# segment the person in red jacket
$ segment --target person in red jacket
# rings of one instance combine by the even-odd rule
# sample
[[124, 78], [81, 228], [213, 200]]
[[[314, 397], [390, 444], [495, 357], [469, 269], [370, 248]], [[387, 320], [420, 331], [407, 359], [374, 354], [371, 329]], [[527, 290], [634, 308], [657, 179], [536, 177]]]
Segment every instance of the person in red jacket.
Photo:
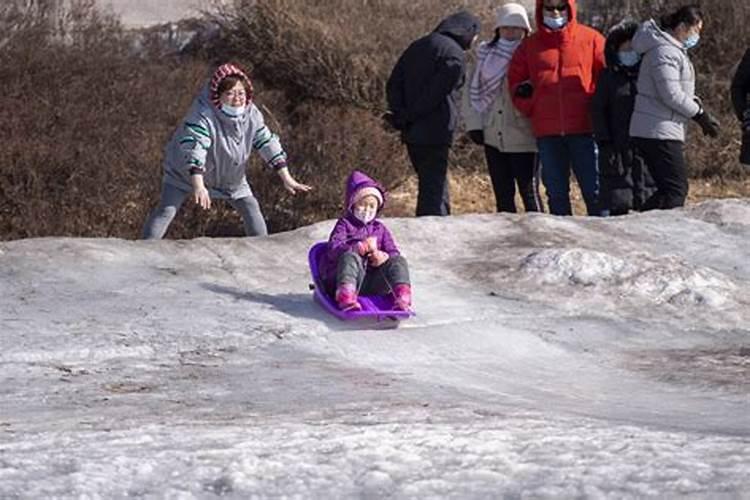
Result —
[[571, 215], [569, 178], [571, 165], [579, 183], [589, 215], [599, 215], [597, 150], [593, 135], [590, 106], [599, 74], [605, 67], [605, 38], [597, 31], [576, 21], [576, 0], [536, 0], [537, 32], [524, 40], [513, 56], [508, 76], [515, 106], [531, 120], [542, 164], [542, 177], [547, 193], [550, 212], [556, 215]]

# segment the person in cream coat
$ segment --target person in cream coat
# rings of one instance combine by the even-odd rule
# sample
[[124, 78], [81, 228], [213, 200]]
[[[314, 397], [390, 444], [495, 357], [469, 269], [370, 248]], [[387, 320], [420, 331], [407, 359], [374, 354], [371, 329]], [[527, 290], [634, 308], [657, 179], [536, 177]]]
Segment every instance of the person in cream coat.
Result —
[[477, 61], [468, 88], [464, 93], [463, 112], [469, 137], [474, 143], [484, 146], [486, 160], [492, 183], [498, 212], [516, 212], [515, 194], [517, 186], [526, 212], [543, 210], [538, 188], [539, 173], [536, 142], [529, 120], [518, 111], [513, 104], [507, 77], [507, 71], [513, 54], [522, 41], [531, 31], [527, 13], [524, 7], [517, 3], [508, 3], [497, 9], [493, 40], [482, 42], [478, 47], [476, 57]]

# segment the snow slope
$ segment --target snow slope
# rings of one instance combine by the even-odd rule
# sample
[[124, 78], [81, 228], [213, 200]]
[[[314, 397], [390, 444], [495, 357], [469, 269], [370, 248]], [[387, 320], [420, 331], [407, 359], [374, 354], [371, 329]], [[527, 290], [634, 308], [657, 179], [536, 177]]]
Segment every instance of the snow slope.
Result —
[[207, 498], [295, 497], [314, 498], [582, 498], [749, 498], [750, 484], [750, 201], [728, 200], [673, 211], [607, 219], [496, 215], [388, 220], [411, 265], [419, 316], [395, 329], [344, 323], [326, 315], [311, 299], [305, 256], [311, 243], [327, 238], [332, 220], [263, 239], [204, 239], [154, 242], [90, 239], [38, 239], [0, 243], [0, 498], [82, 497]]

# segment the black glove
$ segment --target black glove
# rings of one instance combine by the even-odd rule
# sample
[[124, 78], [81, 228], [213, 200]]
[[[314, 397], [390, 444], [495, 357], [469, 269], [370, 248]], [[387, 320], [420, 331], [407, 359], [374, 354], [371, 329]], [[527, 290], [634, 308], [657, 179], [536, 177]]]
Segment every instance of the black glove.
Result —
[[484, 145], [484, 134], [482, 130], [469, 130], [467, 134], [470, 140], [476, 144], [477, 145]]
[[381, 117], [384, 123], [384, 129], [389, 130], [403, 131], [406, 127], [406, 123], [402, 116], [402, 115], [395, 113], [391, 111], [387, 111]]
[[714, 138], [718, 137], [720, 129], [720, 124], [718, 120], [709, 113], [702, 109], [693, 118], [700, 126], [704, 134]]
[[748, 108], [744, 111], [743, 115], [742, 126], [742, 130], [744, 134], [750, 134], [750, 108]]
[[517, 86], [515, 93], [516, 97], [525, 99], [530, 98], [533, 96], [534, 89], [533, 85], [529, 82], [525, 82]]

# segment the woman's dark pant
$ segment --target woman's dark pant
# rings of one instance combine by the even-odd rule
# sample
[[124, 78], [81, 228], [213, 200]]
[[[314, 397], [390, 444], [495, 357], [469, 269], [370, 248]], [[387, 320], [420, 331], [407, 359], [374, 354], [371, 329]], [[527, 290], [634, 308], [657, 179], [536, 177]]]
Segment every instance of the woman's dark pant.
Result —
[[538, 157], [536, 153], [509, 153], [501, 152], [492, 146], [485, 146], [485, 155], [496, 201], [497, 212], [517, 212], [515, 201], [516, 183], [526, 212], [542, 212], [542, 204], [539, 192], [539, 178]]
[[433, 215], [438, 216], [450, 215], [450, 202], [447, 176], [449, 145], [423, 145], [407, 144], [407, 149], [410, 159], [418, 177], [418, 193], [416, 215], [421, 216]]
[[366, 263], [366, 259], [353, 252], [347, 252], [338, 259], [336, 286], [343, 283], [355, 285], [361, 295], [384, 295], [392, 293], [394, 287], [399, 284], [410, 284], [410, 280], [408, 266], [405, 258], [399, 255], [391, 257], [377, 269]]
[[670, 209], [684, 206], [688, 193], [689, 188], [687, 166], [684, 154], [684, 143], [680, 141], [639, 138], [634, 138], [636, 144], [642, 153], [646, 163], [656, 185], [657, 191], [644, 203], [643, 210], [664, 209]]

